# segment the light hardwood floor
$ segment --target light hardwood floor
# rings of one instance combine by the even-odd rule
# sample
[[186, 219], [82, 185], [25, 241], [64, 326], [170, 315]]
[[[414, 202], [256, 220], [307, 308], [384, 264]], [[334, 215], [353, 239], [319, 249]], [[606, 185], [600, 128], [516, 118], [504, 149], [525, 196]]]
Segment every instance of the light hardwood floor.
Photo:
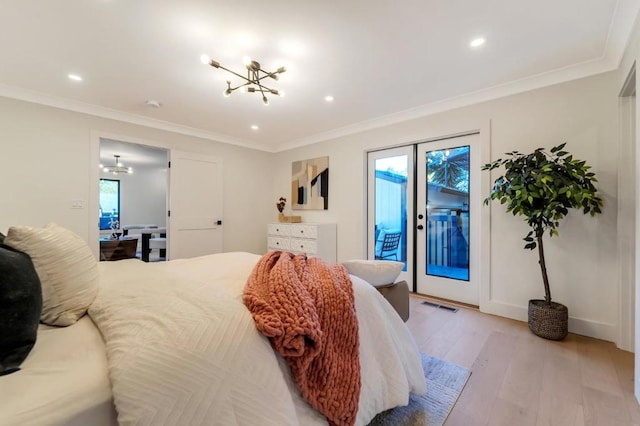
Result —
[[563, 426], [594, 425], [612, 426], [619, 425], [640, 425], [640, 408], [633, 394], [633, 353], [618, 350], [613, 343], [572, 334], [560, 342], [546, 340], [531, 334], [526, 323], [480, 313], [475, 309], [461, 308], [455, 313], [423, 304], [424, 298], [412, 295], [410, 318], [407, 323], [421, 351], [471, 369], [472, 374], [463, 392], [446, 422], [446, 426], [502, 425], [517, 426], [559, 425]]

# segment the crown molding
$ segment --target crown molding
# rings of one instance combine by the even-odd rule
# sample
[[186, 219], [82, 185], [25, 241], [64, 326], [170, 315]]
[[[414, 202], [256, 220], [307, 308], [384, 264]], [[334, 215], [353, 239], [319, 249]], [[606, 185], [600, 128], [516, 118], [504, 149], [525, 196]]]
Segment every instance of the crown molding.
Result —
[[203, 130], [191, 127], [120, 111], [108, 108], [55, 96], [12, 86], [0, 84], [0, 96], [43, 105], [114, 120], [175, 133], [238, 146], [262, 151], [273, 152], [272, 148], [268, 149], [263, 146], [223, 134]]
[[[95, 105], [67, 99], [11, 86], [0, 84], [0, 96], [115, 120], [213, 141], [274, 153], [280, 152], [375, 129], [439, 113], [520, 93], [617, 69], [621, 58], [606, 54], [600, 58], [499, 85], [473, 92], [449, 98], [379, 117], [338, 128], [306, 137], [274, 145], [259, 145], [225, 135], [111, 109]], [[620, 49], [618, 55], [622, 56], [624, 49]], [[607, 43], [611, 40], [612, 31]], [[619, 0], [624, 3], [628, 0]]]
[[437, 101], [409, 109], [368, 120], [281, 144], [276, 147], [275, 152], [279, 152], [338, 138], [427, 116], [524, 92], [606, 72], [616, 69], [619, 60], [614, 61], [607, 58], [601, 58], [594, 60], [572, 65], [567, 67], [547, 72], [469, 93]]
[[639, 17], [638, 13], [640, 10], [640, 3], [636, 0], [618, 0], [607, 38], [602, 57], [607, 59], [615, 63], [616, 68], [619, 67], [620, 63], [629, 44], [631, 35], [634, 28]]

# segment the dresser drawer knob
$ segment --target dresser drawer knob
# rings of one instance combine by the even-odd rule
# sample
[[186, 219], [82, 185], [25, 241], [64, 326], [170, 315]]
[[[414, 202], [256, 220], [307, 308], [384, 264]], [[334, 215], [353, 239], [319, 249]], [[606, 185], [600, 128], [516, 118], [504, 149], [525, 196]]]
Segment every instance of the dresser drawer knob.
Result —
[[300, 230], [300, 233], [304, 233], [304, 230]]
[[276, 242], [276, 245], [279, 245], [279, 242]]

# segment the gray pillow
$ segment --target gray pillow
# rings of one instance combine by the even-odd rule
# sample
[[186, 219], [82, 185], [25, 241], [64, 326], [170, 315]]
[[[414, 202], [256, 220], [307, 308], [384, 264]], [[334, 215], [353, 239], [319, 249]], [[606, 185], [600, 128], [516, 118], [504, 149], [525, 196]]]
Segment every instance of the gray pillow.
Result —
[[42, 306], [42, 298], [40, 282], [30, 257], [26, 254], [0, 243], [0, 376], [12, 373], [19, 370], [19, 366], [27, 356], [36, 342], [37, 332]]
[[396, 278], [398, 277], [404, 266], [403, 262], [384, 260], [350, 260], [342, 262], [342, 263], [350, 274], [363, 279], [376, 287], [388, 285], [395, 282]]

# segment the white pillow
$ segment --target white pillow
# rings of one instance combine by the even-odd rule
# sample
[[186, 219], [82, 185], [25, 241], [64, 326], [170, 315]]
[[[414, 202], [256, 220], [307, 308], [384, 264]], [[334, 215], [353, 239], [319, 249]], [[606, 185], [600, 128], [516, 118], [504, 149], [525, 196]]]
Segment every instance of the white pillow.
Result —
[[376, 287], [390, 284], [394, 282], [404, 267], [404, 263], [402, 262], [386, 260], [349, 260], [342, 263], [346, 268], [349, 273], [363, 279]]
[[16, 226], [10, 228], [4, 242], [5, 244], [28, 254], [31, 258], [41, 283], [43, 303], [41, 322], [51, 325], [66, 326], [73, 324], [84, 315], [97, 294], [99, 280], [97, 262], [86, 242], [76, 234], [58, 225], [52, 223], [43, 228], [36, 228], [25, 226]]

